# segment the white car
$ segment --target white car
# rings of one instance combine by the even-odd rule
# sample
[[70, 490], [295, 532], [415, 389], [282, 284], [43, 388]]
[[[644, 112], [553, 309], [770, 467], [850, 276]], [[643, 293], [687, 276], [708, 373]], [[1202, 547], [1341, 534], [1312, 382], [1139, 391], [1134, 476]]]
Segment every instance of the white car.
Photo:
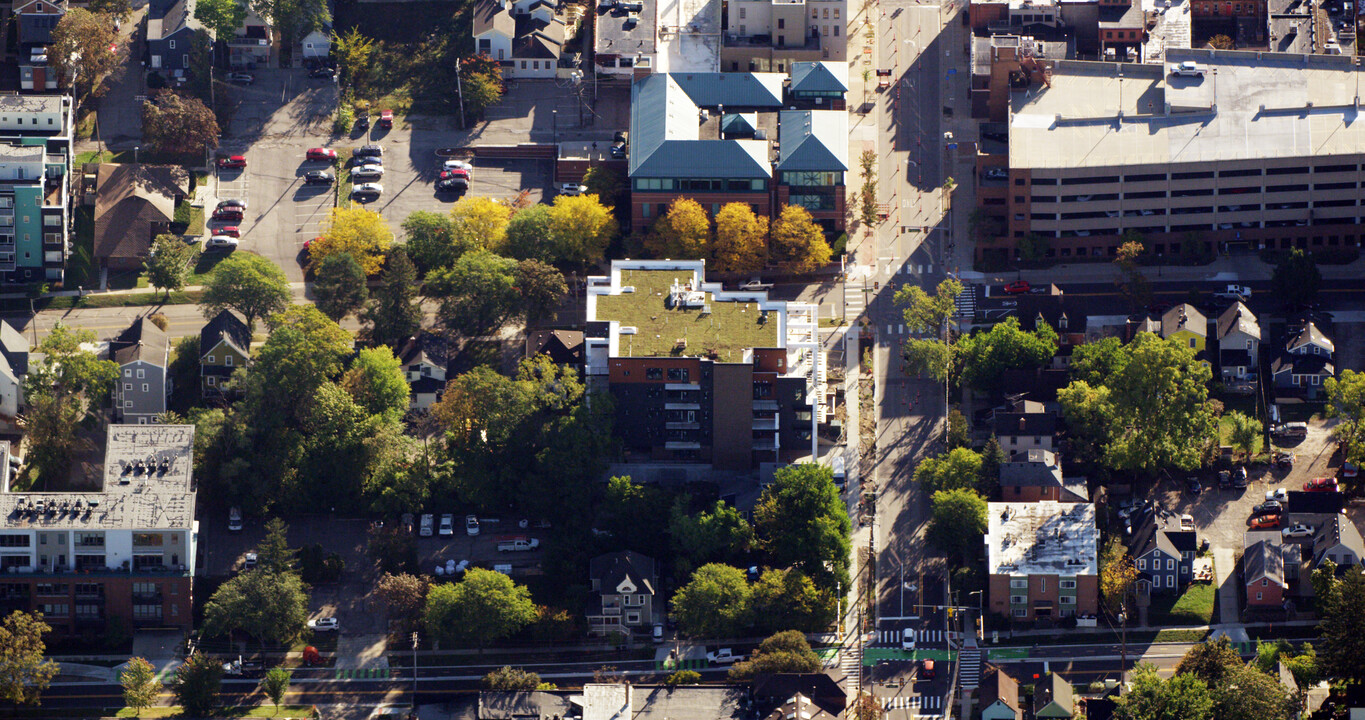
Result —
[[433, 535], [434, 518], [432, 514], [422, 514], [420, 518], [419, 529], [419, 536], [424, 537], [429, 537]]
[[383, 188], [380, 183], [364, 183], [353, 186], [352, 195], [372, 195], [377, 197], [382, 194]]
[[583, 194], [587, 191], [587, 187], [581, 184], [569, 182], [559, 183], [558, 190], [559, 194], [570, 196], [578, 196]]
[[351, 172], [352, 179], [361, 180], [382, 179], [384, 172], [382, 165], [364, 165], [354, 168]]
[[250, 84], [254, 82], [254, 77], [248, 73], [242, 72], [229, 72], [226, 77], [228, 82], [246, 84]]
[[474, 514], [470, 514], [465, 517], [466, 531], [468, 536], [477, 536], [480, 532], [480, 527], [478, 519]]
[[1178, 64], [1172, 65], [1170, 69], [1171, 74], [1181, 76], [1185, 76], [1202, 77], [1204, 71], [1193, 61], [1185, 61]]
[[1303, 524], [1298, 524], [1291, 527], [1283, 528], [1282, 535], [1286, 538], [1294, 538], [1309, 537], [1313, 535], [1314, 529], [1310, 526]]
[[257, 553], [252, 552], [245, 553], [243, 566], [245, 570], [250, 570], [256, 567], [258, 559]]
[[234, 237], [225, 235], [215, 235], [210, 237], [206, 244], [206, 248], [211, 249], [224, 249], [231, 250], [236, 249], [239, 243], [238, 239]]
[[1272, 490], [1265, 491], [1265, 500], [1269, 501], [1273, 500], [1281, 502], [1287, 502], [1287, 491], [1283, 488], [1279, 488]]
[[453, 514], [449, 513], [441, 514], [439, 529], [439, 535], [444, 536], [448, 536], [453, 535]]
[[242, 530], [243, 527], [241, 511], [238, 507], [234, 506], [230, 508], [228, 526], [229, 531], [237, 532]]
[[914, 650], [916, 646], [916, 631], [911, 628], [905, 628], [902, 632], [902, 640], [901, 642], [903, 650]]
[[449, 170], [458, 169], [463, 170], [472, 175], [473, 167], [471, 163], [461, 160], [447, 160], [443, 162], [442, 170]]
[[321, 617], [308, 622], [308, 627], [315, 631], [335, 631], [339, 629], [339, 622], [337, 618], [333, 617]]

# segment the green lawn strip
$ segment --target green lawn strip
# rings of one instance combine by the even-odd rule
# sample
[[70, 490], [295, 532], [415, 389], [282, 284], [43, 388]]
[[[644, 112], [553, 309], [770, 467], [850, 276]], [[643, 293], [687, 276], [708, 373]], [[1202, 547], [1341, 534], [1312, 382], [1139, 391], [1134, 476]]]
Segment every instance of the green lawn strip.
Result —
[[[1220, 444], [1224, 446], [1231, 445], [1232, 424], [1230, 419], [1225, 416], [1219, 419], [1219, 432]], [[1258, 434], [1255, 443], [1253, 453], [1255, 455], [1260, 454], [1262, 450], [1262, 437]]]
[[95, 209], [91, 206], [78, 206], [73, 210], [75, 230], [72, 251], [68, 258], [65, 279], [66, 286], [70, 288], [79, 287], [92, 287], [98, 283], [98, 273], [94, 259], [94, 221], [93, 214]]
[[346, 208], [350, 206], [351, 193], [353, 189], [353, 182], [351, 176], [350, 160], [353, 152], [353, 148], [345, 148], [338, 150], [337, 164], [336, 207]]
[[83, 298], [62, 296], [52, 298], [44, 304], [40, 303], [40, 309], [56, 310], [78, 308], [102, 308], [189, 304], [196, 304], [203, 292], [199, 291], [175, 291], [167, 298], [163, 292], [117, 294], [88, 294]]
[[1154, 596], [1149, 612], [1149, 622], [1154, 625], [1206, 625], [1212, 622], [1215, 601], [1217, 594], [1216, 589], [1212, 584], [1191, 583], [1184, 594], [1178, 595]]
[[[216, 718], [238, 718], [242, 717], [263, 718], [277, 718], [281, 720], [303, 719], [313, 717], [313, 705], [281, 705], [277, 713], [274, 705], [268, 704], [252, 707], [222, 707], [213, 712]], [[163, 718], [180, 717], [182, 710], [177, 706], [155, 707], [136, 712], [127, 708], [121, 710], [112, 717], [125, 718]]]

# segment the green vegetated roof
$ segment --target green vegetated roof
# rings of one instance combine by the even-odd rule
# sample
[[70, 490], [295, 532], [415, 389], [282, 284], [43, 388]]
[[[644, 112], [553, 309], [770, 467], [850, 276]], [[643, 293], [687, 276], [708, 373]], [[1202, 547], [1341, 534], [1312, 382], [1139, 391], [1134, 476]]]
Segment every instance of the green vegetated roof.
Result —
[[[598, 296], [596, 303], [596, 321], [618, 321], [622, 328], [633, 327], [638, 331], [633, 334], [620, 333], [618, 355], [624, 357], [715, 356], [719, 362], [741, 362], [746, 348], [778, 348], [778, 319], [772, 316], [764, 323], [762, 312], [756, 302], [714, 302], [711, 293], [705, 295], [711, 312], [704, 315], [701, 308], [668, 308], [666, 301], [674, 280], [685, 282], [691, 279], [690, 273], [682, 270], [622, 270], [621, 287], [634, 287], [634, 293]], [[686, 347], [680, 350], [675, 349], [679, 339], [686, 339]]]

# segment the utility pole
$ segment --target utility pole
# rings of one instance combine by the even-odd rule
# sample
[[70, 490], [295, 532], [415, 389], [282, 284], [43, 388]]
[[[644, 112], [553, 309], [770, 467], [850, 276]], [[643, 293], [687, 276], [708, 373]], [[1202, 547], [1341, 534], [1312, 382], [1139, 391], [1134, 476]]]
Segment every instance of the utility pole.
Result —
[[459, 106], [459, 110], [460, 130], [465, 129], [465, 116], [463, 102], [461, 71], [460, 63], [457, 62], [457, 72], [456, 76], [457, 86], [457, 94]]
[[419, 637], [418, 633], [414, 631], [411, 635], [413, 654], [412, 652], [413, 662], [413, 697], [412, 702], [414, 713], [417, 705], [417, 651], [419, 643]]

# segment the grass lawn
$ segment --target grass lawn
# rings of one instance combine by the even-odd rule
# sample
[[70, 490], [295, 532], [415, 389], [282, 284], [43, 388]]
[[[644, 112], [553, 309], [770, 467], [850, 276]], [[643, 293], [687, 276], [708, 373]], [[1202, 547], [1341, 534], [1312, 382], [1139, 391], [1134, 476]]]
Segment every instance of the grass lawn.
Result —
[[1207, 635], [1207, 631], [1199, 630], [1163, 629], [1157, 633], [1153, 641], [1157, 643], [1165, 642], [1180, 643], [1197, 643], [1203, 641]]
[[184, 234], [188, 236], [203, 236], [205, 228], [205, 209], [201, 207], [190, 206], [189, 213], [189, 220], [187, 228]]
[[342, 208], [350, 208], [351, 195], [353, 184], [351, 173], [350, 162], [352, 155], [352, 148], [343, 148], [337, 151], [337, 176], [335, 206]]
[[[221, 707], [214, 712], [214, 717], [225, 718], [249, 717], [254, 718], [277, 718], [281, 720], [301, 719], [313, 717], [313, 705], [281, 705], [277, 712], [274, 706], [268, 704], [256, 707]], [[123, 718], [168, 718], [181, 716], [181, 709], [177, 706], [171, 707], [156, 707], [145, 709], [138, 713], [126, 708], [118, 712], [114, 717]], [[93, 715], [99, 717], [99, 713]]]
[[75, 307], [88, 308], [103, 308], [187, 304], [196, 304], [203, 292], [197, 291], [179, 291], [170, 293], [169, 299], [160, 291], [146, 293], [91, 295], [80, 298], [63, 296], [52, 298], [45, 304], [39, 302], [39, 309], [70, 309]]
[[1149, 612], [1149, 622], [1154, 625], [1206, 625], [1212, 621], [1217, 592], [1212, 583], [1191, 583], [1183, 594], [1178, 596], [1154, 596]]
[[91, 288], [98, 284], [98, 271], [93, 256], [94, 208], [89, 206], [77, 206], [74, 210], [75, 235], [71, 254], [68, 258], [65, 283], [68, 288], [81, 287]]
[[[1232, 444], [1230, 439], [1232, 431], [1232, 424], [1230, 419], [1226, 417], [1219, 417], [1219, 436], [1221, 445], [1227, 446]], [[1263, 449], [1263, 441], [1262, 437], [1259, 433], [1256, 438], [1252, 455], [1259, 455]]]

